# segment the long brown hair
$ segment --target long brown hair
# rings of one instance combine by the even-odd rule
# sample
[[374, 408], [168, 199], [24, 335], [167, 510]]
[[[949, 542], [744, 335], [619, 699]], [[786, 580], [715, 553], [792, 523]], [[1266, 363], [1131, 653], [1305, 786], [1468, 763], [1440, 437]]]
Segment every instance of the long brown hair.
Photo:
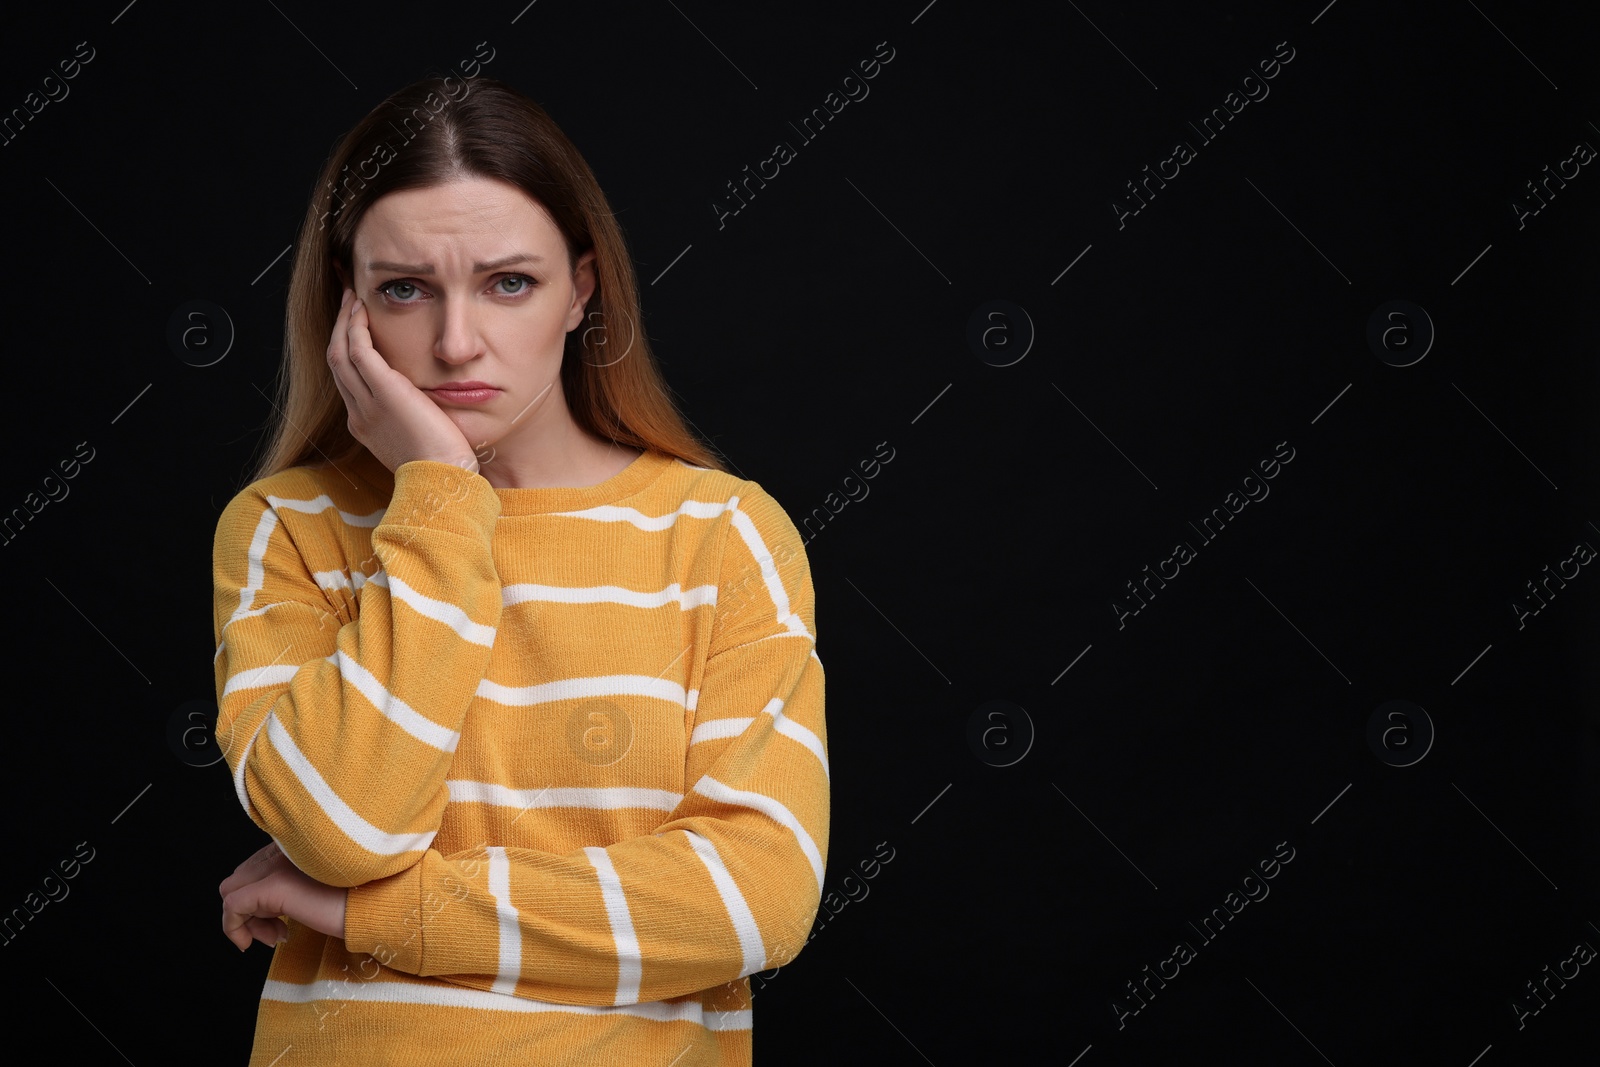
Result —
[[592, 247], [597, 285], [585, 309], [584, 327], [567, 333], [561, 373], [562, 388], [574, 423], [600, 439], [665, 454], [702, 467], [728, 471], [720, 457], [690, 429], [669, 392], [643, 331], [636, 279], [622, 232], [596, 179], [582, 155], [539, 104], [496, 79], [428, 77], [400, 89], [377, 106], [337, 142], [318, 179], [303, 222], [293, 262], [286, 310], [284, 355], [277, 378], [276, 416], [250, 480], [304, 464], [353, 458], [365, 449], [348, 431], [346, 411], [327, 362], [326, 351], [343, 290], [335, 265], [351, 278], [353, 242], [360, 219], [371, 205], [390, 192], [435, 186], [468, 176], [496, 179], [518, 187], [547, 210], [563, 236], [571, 266]]

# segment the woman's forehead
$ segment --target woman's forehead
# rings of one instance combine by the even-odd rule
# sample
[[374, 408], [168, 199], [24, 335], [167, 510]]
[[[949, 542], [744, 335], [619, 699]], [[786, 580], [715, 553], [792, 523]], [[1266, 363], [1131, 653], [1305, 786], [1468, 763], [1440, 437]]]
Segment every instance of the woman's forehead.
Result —
[[546, 208], [514, 186], [487, 179], [475, 179], [424, 188], [395, 191], [378, 199], [364, 214], [357, 227], [353, 246], [358, 267], [374, 260], [401, 261], [422, 266], [425, 260], [440, 260], [434, 267], [462, 269], [517, 253], [546, 260], [556, 254], [566, 254], [562, 236]]

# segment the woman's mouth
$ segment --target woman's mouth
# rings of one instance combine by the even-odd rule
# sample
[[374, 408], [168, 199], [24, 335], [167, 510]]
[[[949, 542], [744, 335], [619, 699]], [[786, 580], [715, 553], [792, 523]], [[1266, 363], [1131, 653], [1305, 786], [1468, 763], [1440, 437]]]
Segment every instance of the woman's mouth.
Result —
[[458, 403], [479, 403], [489, 400], [500, 392], [498, 388], [479, 381], [467, 381], [463, 382], [450, 382], [425, 390], [438, 399]]

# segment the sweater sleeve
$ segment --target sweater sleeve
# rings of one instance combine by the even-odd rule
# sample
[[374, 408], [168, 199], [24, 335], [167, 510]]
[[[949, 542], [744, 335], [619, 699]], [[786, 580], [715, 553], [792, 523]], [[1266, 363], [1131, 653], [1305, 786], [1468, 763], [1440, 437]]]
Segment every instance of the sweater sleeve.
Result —
[[829, 777], [825, 738], [823, 670], [815, 651], [813, 589], [800, 537], [775, 500], [748, 482], [723, 554], [711, 640], [693, 713], [682, 799], [652, 834], [562, 854], [517, 847], [485, 847], [448, 856], [430, 848], [414, 867], [348, 891], [344, 942], [350, 951], [370, 953], [385, 966], [472, 987], [566, 1005], [611, 1006], [662, 1000], [698, 992], [791, 960], [804, 944], [820, 900], [829, 830]]
[[[500, 503], [488, 481], [441, 462], [413, 461], [399, 466], [388, 508], [365, 516], [341, 510], [325, 492], [306, 499], [273, 496], [257, 483], [238, 494], [223, 511], [216, 532], [213, 557], [218, 737], [243, 808], [299, 869], [324, 884], [351, 887], [415, 865], [433, 840], [448, 800], [446, 778], [469, 704], [486, 669], [501, 611], [501, 589], [490, 547]], [[335, 568], [366, 551], [365, 527], [379, 568], [369, 577]]]

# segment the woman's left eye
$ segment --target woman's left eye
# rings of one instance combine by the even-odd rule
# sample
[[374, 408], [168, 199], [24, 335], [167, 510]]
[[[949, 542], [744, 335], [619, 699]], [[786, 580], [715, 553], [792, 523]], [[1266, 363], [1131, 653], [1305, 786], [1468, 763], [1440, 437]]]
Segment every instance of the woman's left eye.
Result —
[[502, 291], [507, 295], [518, 295], [530, 288], [534, 283], [530, 277], [523, 275], [508, 275], [498, 280], [497, 284], [508, 282], [517, 283], [515, 289]]
[[404, 296], [399, 295], [394, 291], [398, 289], [411, 290], [413, 295], [417, 287], [411, 283], [397, 280], [385, 283], [377, 287], [377, 291], [389, 297], [397, 303], [415, 302]]

